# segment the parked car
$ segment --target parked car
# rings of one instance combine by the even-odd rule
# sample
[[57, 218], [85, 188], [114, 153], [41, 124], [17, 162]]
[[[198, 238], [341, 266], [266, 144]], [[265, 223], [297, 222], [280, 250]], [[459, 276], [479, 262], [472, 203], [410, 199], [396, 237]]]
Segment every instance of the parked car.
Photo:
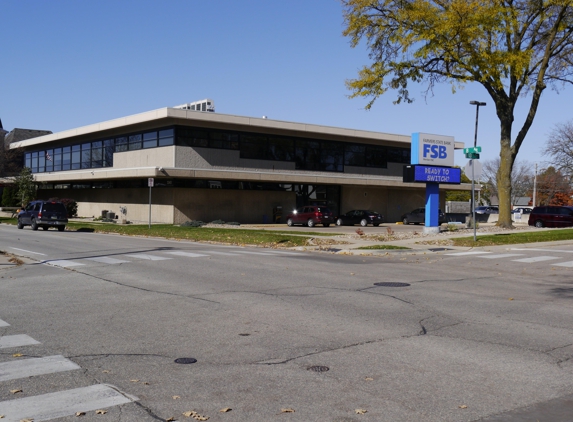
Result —
[[479, 206], [475, 208], [475, 212], [478, 214], [499, 214], [499, 210], [498, 206]]
[[18, 213], [17, 220], [18, 220], [17, 225], [18, 229], [23, 229], [23, 227], [29, 225], [34, 232], [41, 226], [43, 230], [47, 230], [51, 227], [57, 227], [58, 231], [63, 231], [68, 222], [67, 212], [63, 203], [59, 202], [37, 200], [31, 202], [22, 210]]
[[306, 206], [297, 209], [287, 216], [287, 225], [290, 226], [297, 224], [307, 225], [309, 227], [313, 227], [317, 224], [322, 224], [324, 227], [328, 227], [334, 223], [334, 216], [328, 207], [321, 206]]
[[338, 226], [359, 224], [364, 227], [371, 223], [374, 226], [378, 226], [384, 222], [384, 217], [379, 213], [374, 211], [368, 210], [351, 210], [346, 213], [339, 216], [336, 220], [336, 225]]
[[[420, 207], [408, 213], [402, 215], [401, 219], [404, 225], [407, 225], [411, 223], [418, 224], [425, 224], [425, 207]], [[439, 209], [438, 220], [438, 225], [446, 222], [445, 214]]]
[[529, 215], [528, 225], [540, 228], [543, 227], [558, 227], [573, 226], [573, 206], [542, 206], [540, 207], [535, 207]]

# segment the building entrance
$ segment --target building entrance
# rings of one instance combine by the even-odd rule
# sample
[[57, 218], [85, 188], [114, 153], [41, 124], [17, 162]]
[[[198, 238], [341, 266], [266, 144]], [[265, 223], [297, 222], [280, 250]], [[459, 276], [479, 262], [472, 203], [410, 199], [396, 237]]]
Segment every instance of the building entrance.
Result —
[[296, 206], [297, 208], [309, 205], [324, 206], [328, 207], [335, 215], [339, 215], [340, 211], [340, 186], [336, 185], [322, 185], [300, 184], [295, 184], [293, 187], [296, 194]]

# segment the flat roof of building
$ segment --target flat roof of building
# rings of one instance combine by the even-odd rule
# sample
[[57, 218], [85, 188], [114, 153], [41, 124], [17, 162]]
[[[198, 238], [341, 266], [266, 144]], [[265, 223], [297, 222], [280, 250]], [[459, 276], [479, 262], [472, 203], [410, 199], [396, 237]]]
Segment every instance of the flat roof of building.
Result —
[[[106, 137], [118, 133], [119, 129], [137, 130], [139, 128], [148, 128], [151, 124], [171, 125], [180, 124], [189, 126], [193, 125], [223, 129], [259, 132], [307, 137], [312, 137], [350, 142], [358, 139], [371, 142], [382, 141], [409, 146], [411, 139], [410, 135], [401, 135], [370, 131], [283, 121], [264, 118], [258, 118], [216, 113], [194, 111], [171, 108], [162, 108], [151, 111], [71, 129], [17, 142], [10, 143], [10, 148], [27, 147], [75, 138], [91, 139], [97, 136]], [[455, 149], [463, 148], [464, 144], [460, 142], [455, 142]]]

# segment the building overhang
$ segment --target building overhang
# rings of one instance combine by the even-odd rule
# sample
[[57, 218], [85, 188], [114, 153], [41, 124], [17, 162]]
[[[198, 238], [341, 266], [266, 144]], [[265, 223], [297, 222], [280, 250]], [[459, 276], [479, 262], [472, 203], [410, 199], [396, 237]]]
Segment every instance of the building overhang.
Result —
[[[296, 184], [345, 185], [372, 186], [380, 186], [421, 189], [425, 185], [418, 183], [403, 183], [402, 177], [357, 175], [339, 173], [331, 174], [318, 174], [310, 172], [254, 171], [219, 169], [201, 169], [150, 167], [115, 169], [109, 168], [34, 174], [35, 180], [40, 183], [60, 183], [108, 181], [139, 178], [172, 179], [198, 179], [222, 181], [226, 180], [271, 183]], [[439, 189], [450, 190], [471, 190], [471, 185], [467, 184], [455, 185], [447, 185], [441, 184]]]
[[[155, 127], [176, 125], [204, 127], [226, 130], [232, 130], [289, 136], [295, 136], [334, 140], [344, 142], [355, 142], [392, 145], [393, 146], [409, 147], [411, 142], [410, 136], [335, 127], [283, 121], [264, 118], [257, 118], [170, 108], [162, 108], [151, 111], [68, 130], [34, 138], [12, 143], [9, 148], [23, 148], [27, 149], [39, 146], [45, 147], [61, 145], [71, 142], [85, 142], [125, 133], [126, 132], [149, 129]], [[455, 142], [455, 150], [464, 148], [464, 142]]]

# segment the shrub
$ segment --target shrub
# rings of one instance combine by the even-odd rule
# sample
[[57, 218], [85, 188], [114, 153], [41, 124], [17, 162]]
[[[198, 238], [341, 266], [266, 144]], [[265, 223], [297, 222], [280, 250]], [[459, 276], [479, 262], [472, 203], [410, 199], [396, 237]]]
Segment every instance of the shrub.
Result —
[[459, 228], [457, 224], [448, 224], [447, 226], [447, 230], [450, 231], [457, 231]]
[[16, 188], [10, 187], [5, 187], [3, 190], [2, 197], [2, 201], [1, 203], [3, 207], [17, 207], [21, 205], [19, 200], [18, 199], [18, 192]]
[[215, 220], [210, 223], [211, 224], [217, 224], [222, 225], [226, 223], [222, 220], [218, 219], [219, 220]]
[[190, 220], [192, 221], [187, 221], [182, 224], [181, 225], [181, 226], [186, 227], [201, 227], [205, 225], [206, 223], [202, 221], [194, 220]]
[[228, 222], [226, 223], [227, 225], [240, 226], [240, 223], [238, 222]]
[[49, 201], [55, 201], [62, 202], [64, 205], [66, 209], [69, 218], [70, 217], [77, 217], [77, 212], [78, 208], [77, 201], [73, 199], [68, 198], [64, 198], [60, 199], [56, 197], [54, 197], [49, 199]]

